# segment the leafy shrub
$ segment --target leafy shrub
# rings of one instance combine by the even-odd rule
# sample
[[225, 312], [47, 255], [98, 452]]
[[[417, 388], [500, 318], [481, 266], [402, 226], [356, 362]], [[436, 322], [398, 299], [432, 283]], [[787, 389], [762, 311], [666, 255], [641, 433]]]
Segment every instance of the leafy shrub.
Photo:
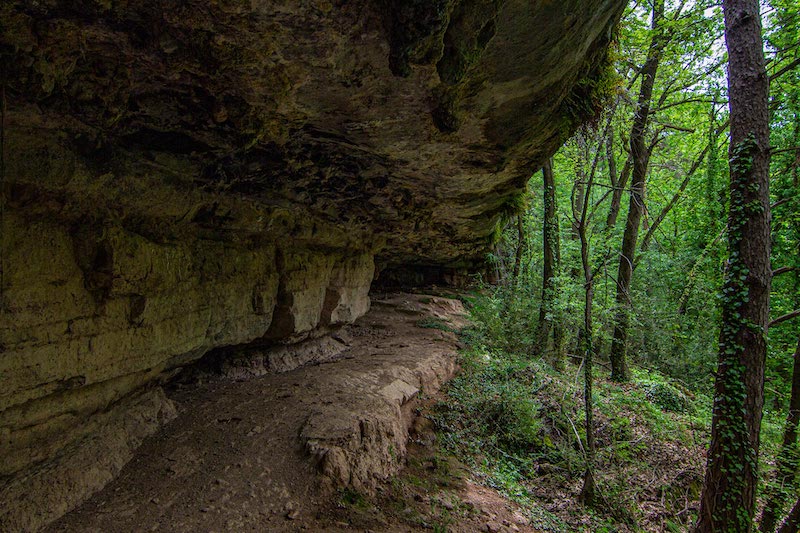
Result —
[[690, 413], [694, 410], [691, 402], [683, 392], [669, 383], [659, 382], [646, 383], [642, 386], [646, 397], [649, 401], [656, 405], [664, 411], [679, 413]]
[[[514, 452], [528, 452], [539, 449], [543, 446], [542, 424], [539, 415], [539, 405], [535, 398], [536, 387], [535, 370], [530, 368], [531, 362], [501, 358], [490, 355], [471, 354], [462, 361], [463, 373], [448, 386], [449, 401], [439, 405], [435, 422], [452, 435], [462, 432], [471, 433], [471, 439], [488, 440], [490, 445]], [[470, 427], [452, 427], [455, 421], [470, 420]]]

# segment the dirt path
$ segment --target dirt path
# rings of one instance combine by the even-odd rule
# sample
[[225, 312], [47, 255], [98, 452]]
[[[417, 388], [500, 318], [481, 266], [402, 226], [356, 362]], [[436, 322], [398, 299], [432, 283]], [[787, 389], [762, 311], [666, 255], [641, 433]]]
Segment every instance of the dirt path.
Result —
[[[342, 493], [331, 490], [345, 482], [352, 486], [344, 495], [377, 494], [378, 501], [387, 491], [393, 475], [405, 461], [409, 427], [414, 417], [412, 412], [420, 397], [430, 397], [455, 370], [456, 336], [445, 329], [463, 326], [463, 307], [453, 299], [394, 293], [374, 298], [371, 312], [335, 337], [344, 349], [331, 362], [239, 381], [219, 376], [168, 393], [178, 407], [179, 416], [155, 436], [147, 440], [117, 478], [87, 502], [52, 525], [48, 531], [363, 531], [365, 523], [376, 531], [414, 531], [431, 525], [389, 513], [367, 519], [363, 516], [363, 506], [342, 504]], [[476, 511], [452, 531], [480, 529], [493, 528], [491, 519], [498, 519], [498, 530], [505, 529], [497, 513]], [[482, 490], [463, 483], [464, 499]], [[413, 496], [417, 503], [436, 496]], [[227, 373], [242, 376], [242, 368]]]

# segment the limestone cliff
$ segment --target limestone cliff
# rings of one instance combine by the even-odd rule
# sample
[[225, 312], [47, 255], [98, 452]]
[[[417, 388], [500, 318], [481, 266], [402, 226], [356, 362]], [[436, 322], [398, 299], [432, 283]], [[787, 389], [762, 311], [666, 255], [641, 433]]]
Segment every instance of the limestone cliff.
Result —
[[[619, 0], [309, 0], [8, 0], [0, 6], [0, 58], [3, 64], [2, 287], [0, 305], [0, 490], [40, 471], [97, 432], [97, 419], [213, 349], [241, 345], [271, 346], [314, 338], [365, 313], [375, 268], [406, 266], [470, 266], [481, 260], [498, 219], [509, 210], [532, 172], [594, 108], [608, 44], [624, 3]], [[151, 407], [136, 442], [170, 412], [164, 401], [137, 402]]]

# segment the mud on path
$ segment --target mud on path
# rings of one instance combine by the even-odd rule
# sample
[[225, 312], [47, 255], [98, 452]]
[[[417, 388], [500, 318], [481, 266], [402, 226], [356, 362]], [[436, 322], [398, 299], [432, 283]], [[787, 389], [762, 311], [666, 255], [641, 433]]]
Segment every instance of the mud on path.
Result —
[[[167, 393], [178, 409], [178, 417], [150, 439], [146, 440], [117, 478], [85, 503], [50, 526], [49, 531], [343, 531], [371, 529], [375, 531], [413, 531], [432, 527], [411, 507], [439, 502], [446, 511], [477, 497], [478, 505], [449, 526], [451, 531], [520, 529], [503, 515], [480, 509], [480, 503], [500, 497], [468, 483], [465, 475], [455, 473], [443, 484], [463, 493], [446, 496], [459, 502], [442, 503], [435, 494], [408, 493], [392, 478], [407, 461], [408, 431], [421, 398], [430, 398], [455, 371], [456, 335], [447, 330], [465, 325], [461, 302], [444, 298], [406, 294], [375, 295], [370, 313], [333, 336], [340, 349], [309, 345], [319, 363], [283, 373], [259, 375], [246, 360], [238, 366], [226, 364], [223, 375], [196, 374], [193, 382], [175, 387]], [[427, 451], [419, 438], [433, 439], [431, 431], [417, 431], [417, 444], [411, 444], [411, 468], [425, 464]], [[387, 506], [387, 497], [411, 499], [408, 505], [396, 501], [389, 506], [399, 511], [365, 513], [365, 509], [376, 510], [379, 503], [362, 505], [361, 494]], [[357, 495], [358, 506], [342, 502]], [[513, 519], [515, 510], [509, 506], [505, 512]]]

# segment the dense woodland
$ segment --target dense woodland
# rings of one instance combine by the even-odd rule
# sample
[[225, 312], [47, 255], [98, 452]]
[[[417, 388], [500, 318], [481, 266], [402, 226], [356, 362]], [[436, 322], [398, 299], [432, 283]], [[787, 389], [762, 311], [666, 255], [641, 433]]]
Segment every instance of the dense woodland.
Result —
[[[536, 500], [533, 479], [544, 474], [578, 488], [582, 505], [591, 509], [590, 530], [729, 531], [797, 532], [800, 524], [798, 423], [800, 419], [800, 5], [795, 0], [739, 1], [654, 0], [630, 3], [605, 70], [591, 90], [601, 102], [590, 125], [583, 127], [529, 183], [527, 194], [513, 201], [490, 261], [500, 282], [470, 301], [478, 326], [469, 333], [464, 375], [454, 383], [436, 421], [455, 436], [449, 446], [478, 462], [490, 482], [518, 500]], [[698, 453], [693, 463], [676, 456], [666, 467], [654, 464], [666, 441], [682, 447], [677, 456]], [[569, 530], [561, 518], [551, 514], [538, 524]], [[650, 436], [640, 436], [636, 418], [644, 419]], [[477, 420], [477, 429], [464, 428], [458, 417]], [[657, 490], [639, 473], [652, 469]], [[660, 507], [657, 513], [644, 512], [648, 500]]]

